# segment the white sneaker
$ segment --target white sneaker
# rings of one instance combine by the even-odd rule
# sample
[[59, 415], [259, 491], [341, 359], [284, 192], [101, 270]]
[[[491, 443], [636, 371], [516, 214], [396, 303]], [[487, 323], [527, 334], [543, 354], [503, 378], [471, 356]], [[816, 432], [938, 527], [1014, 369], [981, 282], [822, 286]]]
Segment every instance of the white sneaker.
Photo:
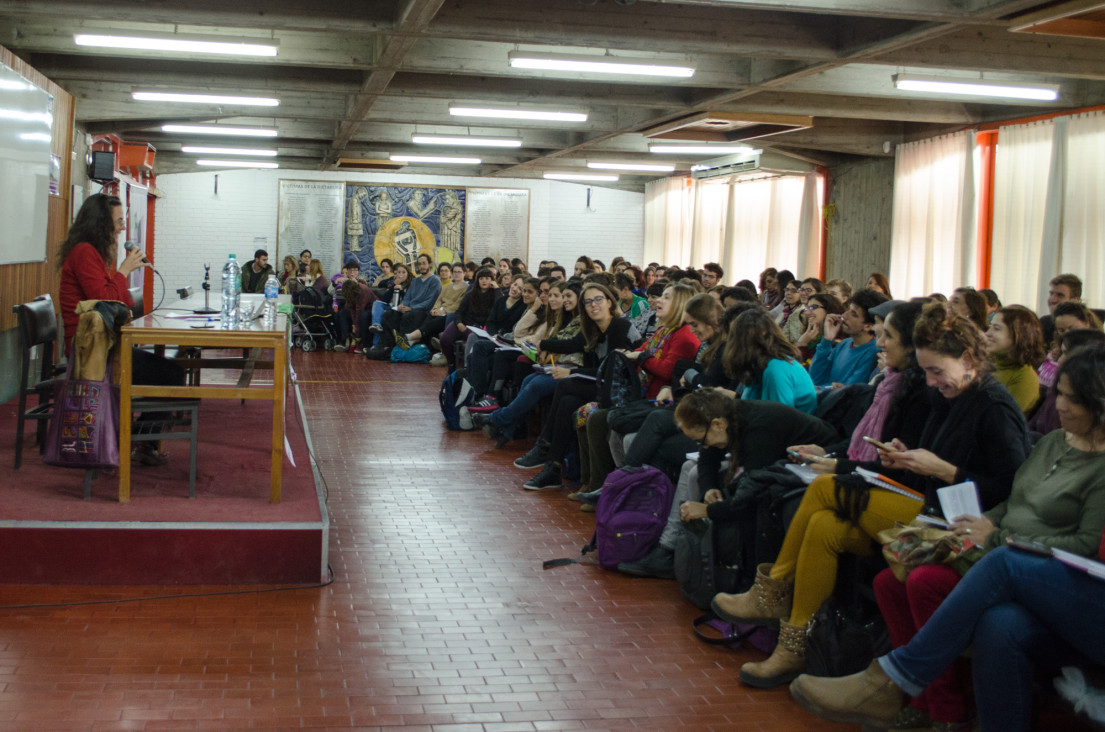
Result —
[[435, 353], [432, 357], [429, 363], [433, 366], [447, 366], [448, 364], [446, 357], [441, 353]]

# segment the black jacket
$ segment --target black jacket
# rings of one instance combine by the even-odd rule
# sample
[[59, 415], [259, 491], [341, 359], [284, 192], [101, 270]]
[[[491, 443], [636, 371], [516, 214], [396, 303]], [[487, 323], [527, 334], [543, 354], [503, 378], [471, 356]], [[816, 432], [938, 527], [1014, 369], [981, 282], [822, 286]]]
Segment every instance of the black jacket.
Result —
[[623, 317], [616, 317], [612, 321], [605, 332], [599, 338], [593, 350], [586, 350], [586, 340], [582, 332], [566, 340], [547, 339], [540, 342], [539, 349], [550, 353], [563, 354], [583, 352], [584, 356], [581, 372], [588, 373], [595, 373], [599, 365], [606, 354], [613, 350], [630, 349], [631, 345], [629, 334], [631, 327], [630, 321]]

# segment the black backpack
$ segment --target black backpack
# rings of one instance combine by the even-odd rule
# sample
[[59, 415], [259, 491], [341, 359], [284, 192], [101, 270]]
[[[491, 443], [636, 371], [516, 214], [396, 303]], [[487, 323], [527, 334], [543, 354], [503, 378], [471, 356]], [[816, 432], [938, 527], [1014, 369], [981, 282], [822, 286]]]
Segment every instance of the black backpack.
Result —
[[612, 350], [603, 360], [599, 367], [596, 379], [597, 399], [600, 408], [608, 409], [622, 406], [642, 398], [643, 392], [636, 364], [621, 353]]
[[718, 592], [732, 593], [743, 591], [752, 583], [748, 572], [742, 572], [743, 568], [720, 557], [717, 552], [718, 539], [732, 534], [735, 527], [720, 525], [707, 519], [683, 522], [675, 548], [674, 571], [676, 578], [685, 597], [698, 608], [705, 610], [710, 608], [711, 601]]

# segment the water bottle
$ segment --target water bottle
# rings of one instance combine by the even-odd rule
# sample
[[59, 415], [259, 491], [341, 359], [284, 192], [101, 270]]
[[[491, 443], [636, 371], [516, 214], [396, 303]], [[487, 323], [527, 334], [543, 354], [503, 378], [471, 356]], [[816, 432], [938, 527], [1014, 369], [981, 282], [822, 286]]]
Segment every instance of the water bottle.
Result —
[[279, 281], [275, 274], [270, 274], [265, 282], [264, 295], [263, 323], [266, 328], [270, 328], [274, 327], [276, 321], [277, 305], [277, 301], [279, 290]]
[[222, 270], [222, 296], [221, 319], [220, 325], [224, 329], [233, 329], [237, 327], [237, 322], [240, 316], [241, 269], [234, 254], [232, 252]]

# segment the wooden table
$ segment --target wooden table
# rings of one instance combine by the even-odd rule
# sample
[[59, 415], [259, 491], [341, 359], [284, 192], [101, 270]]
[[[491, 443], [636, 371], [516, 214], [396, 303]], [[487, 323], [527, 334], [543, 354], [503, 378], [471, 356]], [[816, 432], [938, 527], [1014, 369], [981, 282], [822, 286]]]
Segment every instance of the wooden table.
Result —
[[[122, 328], [120, 355], [120, 426], [119, 502], [130, 501], [131, 449], [131, 400], [135, 397], [243, 399], [272, 399], [272, 436], [270, 501], [276, 503], [281, 502], [281, 481], [284, 446], [284, 418], [288, 365], [288, 317], [278, 313], [275, 326], [267, 329], [259, 319], [233, 330], [222, 330], [218, 321], [208, 323], [202, 320], [168, 317], [168, 313], [185, 314], [181, 311], [166, 309], [138, 319]], [[273, 383], [269, 385], [254, 385], [244, 377], [234, 386], [198, 385], [172, 386], [148, 386], [132, 384], [132, 347], [148, 345], [209, 348], [248, 349], [255, 354], [266, 348], [274, 349]], [[179, 303], [178, 307], [199, 307], [190, 301]], [[214, 328], [197, 328], [196, 325], [212, 325]], [[243, 310], [248, 298], [243, 295]], [[246, 368], [253, 367], [245, 360]]]

